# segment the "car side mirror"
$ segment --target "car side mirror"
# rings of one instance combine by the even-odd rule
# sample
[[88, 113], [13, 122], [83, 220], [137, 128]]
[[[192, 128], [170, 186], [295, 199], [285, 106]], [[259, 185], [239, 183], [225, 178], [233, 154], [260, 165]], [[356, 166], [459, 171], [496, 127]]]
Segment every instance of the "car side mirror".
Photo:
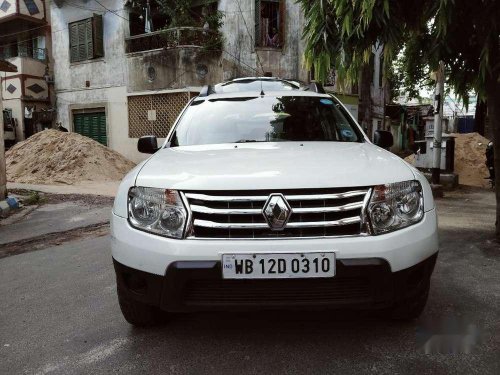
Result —
[[159, 148], [158, 147], [157, 140], [156, 136], [148, 135], [149, 136], [144, 136], [139, 138], [137, 146], [138, 151], [142, 153], [150, 154], [154, 154]]
[[381, 130], [376, 130], [374, 134], [374, 144], [380, 147], [385, 149], [389, 149], [393, 144], [393, 137], [391, 133], [392, 132]]

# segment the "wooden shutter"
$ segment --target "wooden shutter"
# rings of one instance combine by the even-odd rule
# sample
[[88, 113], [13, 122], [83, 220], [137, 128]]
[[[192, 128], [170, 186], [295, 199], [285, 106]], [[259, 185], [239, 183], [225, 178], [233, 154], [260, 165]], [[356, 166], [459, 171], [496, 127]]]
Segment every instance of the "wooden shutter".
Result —
[[280, 0], [279, 3], [279, 41], [280, 45], [283, 49], [284, 46], [285, 38], [285, 0]]
[[77, 23], [78, 31], [78, 53], [76, 62], [77, 61], [81, 61], [87, 59], [87, 49], [86, 36], [86, 32], [85, 23], [83, 22], [79, 22]]
[[93, 33], [93, 25], [92, 18], [88, 18], [90, 19], [85, 20], [85, 39], [86, 51], [86, 55], [83, 59], [90, 59], [94, 58], [94, 54]]
[[78, 24], [74, 23], [70, 24], [69, 28], [70, 36], [70, 62], [73, 62], [78, 61], [79, 52], [78, 41]]
[[69, 24], [70, 36], [70, 62], [77, 62], [104, 56], [103, 39], [103, 32], [102, 15], [94, 15], [93, 17]]
[[93, 29], [93, 54], [94, 58], [97, 57], [104, 57], [103, 32], [103, 19], [101, 15], [94, 14], [92, 19]]
[[73, 118], [74, 120], [74, 130], [75, 132], [88, 137], [106, 146], [107, 146], [106, 118], [106, 117], [104, 112], [96, 112], [94, 113], [82, 113], [74, 114]]

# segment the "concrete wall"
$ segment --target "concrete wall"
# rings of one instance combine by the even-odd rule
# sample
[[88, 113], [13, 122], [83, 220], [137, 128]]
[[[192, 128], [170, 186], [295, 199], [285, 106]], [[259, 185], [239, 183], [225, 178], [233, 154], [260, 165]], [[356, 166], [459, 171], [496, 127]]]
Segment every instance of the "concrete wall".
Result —
[[219, 0], [219, 9], [226, 13], [222, 30], [226, 39], [224, 49], [224, 58], [239, 60], [244, 67], [249, 66], [257, 70], [256, 75], [260, 75], [264, 72], [272, 72], [274, 76], [298, 79], [307, 81], [307, 71], [303, 68], [302, 59], [304, 44], [300, 39], [304, 21], [299, 6], [294, 0], [285, 0], [285, 25], [284, 46], [281, 50], [255, 47], [254, 37], [255, 33], [255, 0], [242, 0], [238, 1], [228, 0]]
[[[124, 39], [128, 32], [128, 23], [123, 19], [109, 12], [100, 12], [103, 16], [104, 40], [104, 57], [97, 59], [74, 63], [70, 63], [69, 48], [69, 38], [68, 23], [91, 17], [95, 13], [100, 13], [92, 10], [85, 10], [60, 2], [61, 8], [51, 2], [52, 29], [61, 31], [53, 33], [52, 39], [54, 62], [55, 88], [57, 99], [57, 121], [69, 130], [73, 132], [73, 110], [90, 110], [100, 108], [105, 108], [108, 138], [108, 146], [136, 162], [144, 159], [144, 155], [140, 154], [136, 151], [136, 144], [137, 140], [128, 138], [128, 125], [126, 87], [127, 89], [127, 71], [125, 61]], [[123, 9], [123, 0], [106, 0], [101, 3], [109, 9]], [[117, 12], [126, 18], [125, 11]], [[98, 8], [98, 4], [92, 4], [93, 9]]]
[[[202, 54], [200, 49], [192, 48], [165, 51], [159, 50], [127, 54], [129, 92], [150, 90], [183, 88], [187, 86], [202, 86], [210, 83], [214, 84], [226, 80], [242, 76], [252, 76], [261, 75], [265, 72], [271, 72], [273, 76], [296, 79], [307, 81], [308, 74], [303, 66], [301, 57], [303, 53], [304, 47], [301, 37], [303, 21], [299, 6], [292, 0], [287, 0], [285, 4], [285, 31], [284, 46], [280, 49], [260, 47], [255, 47], [255, 0], [240, 0], [241, 12], [237, 1], [221, 0], [218, 5], [219, 10], [226, 14], [221, 31], [225, 39], [223, 50], [220, 54], [213, 54], [209, 56]], [[205, 64], [208, 68], [208, 73], [205, 77], [201, 78], [196, 75], [196, 64]], [[153, 83], [148, 80], [147, 70], [148, 66], [154, 66], [156, 73], [156, 78]]]

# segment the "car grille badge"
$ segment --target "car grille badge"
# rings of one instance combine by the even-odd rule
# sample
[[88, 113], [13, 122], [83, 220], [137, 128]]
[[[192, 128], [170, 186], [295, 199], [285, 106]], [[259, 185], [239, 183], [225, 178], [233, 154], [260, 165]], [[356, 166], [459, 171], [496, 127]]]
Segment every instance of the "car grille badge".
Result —
[[263, 210], [263, 214], [269, 226], [272, 230], [280, 230], [284, 229], [292, 213], [291, 207], [282, 194], [271, 194], [267, 200], [264, 206]]

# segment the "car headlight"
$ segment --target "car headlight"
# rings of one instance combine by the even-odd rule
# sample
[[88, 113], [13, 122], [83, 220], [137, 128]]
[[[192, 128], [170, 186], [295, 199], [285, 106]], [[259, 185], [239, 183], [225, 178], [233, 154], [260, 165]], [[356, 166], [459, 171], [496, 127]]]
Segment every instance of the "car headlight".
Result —
[[138, 229], [168, 237], [175, 238], [183, 238], [185, 228], [187, 219], [187, 212], [178, 191], [174, 190], [142, 187], [133, 187], [129, 190], [128, 199], [128, 211], [129, 221], [133, 227]]
[[418, 222], [422, 219], [424, 213], [423, 200], [423, 191], [420, 183], [416, 180], [375, 186], [370, 200], [368, 206], [368, 213], [374, 234], [382, 234], [409, 226]]

